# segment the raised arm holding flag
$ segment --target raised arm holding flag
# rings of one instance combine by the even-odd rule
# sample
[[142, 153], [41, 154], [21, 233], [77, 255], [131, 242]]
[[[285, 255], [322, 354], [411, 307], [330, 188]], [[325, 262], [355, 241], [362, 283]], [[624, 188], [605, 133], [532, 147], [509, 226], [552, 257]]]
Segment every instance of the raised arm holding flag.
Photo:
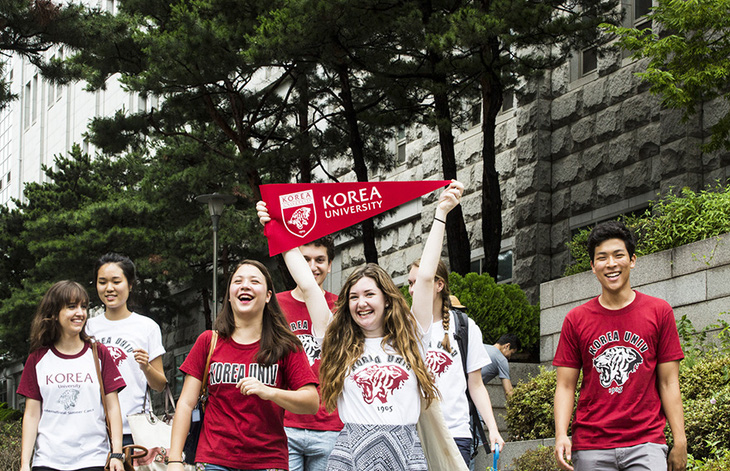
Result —
[[[328, 461], [328, 470], [371, 469], [381, 466], [395, 470], [426, 470], [427, 466], [415, 426], [419, 416], [421, 399], [430, 403], [439, 395], [424, 360], [432, 317], [432, 296], [435, 273], [443, 241], [446, 214], [459, 204], [463, 189], [462, 183], [452, 181], [440, 197], [432, 227], [424, 246], [420, 275], [414, 288], [413, 312], [388, 274], [376, 264], [368, 264], [355, 270], [347, 279], [339, 296], [335, 311], [331, 316], [321, 290], [316, 285], [298, 250], [288, 250], [284, 257], [293, 277], [303, 292], [316, 332], [327, 326], [322, 345], [322, 362], [320, 368], [323, 401], [331, 411], [336, 405], [345, 426]], [[261, 222], [266, 224], [271, 248], [273, 234], [268, 229], [272, 219], [264, 203], [257, 205]]]

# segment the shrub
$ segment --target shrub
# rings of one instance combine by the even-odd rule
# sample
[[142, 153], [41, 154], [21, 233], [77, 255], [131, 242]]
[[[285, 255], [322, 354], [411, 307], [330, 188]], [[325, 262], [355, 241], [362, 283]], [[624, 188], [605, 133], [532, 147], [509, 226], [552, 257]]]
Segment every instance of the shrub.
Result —
[[719, 447], [726, 450], [730, 442], [730, 385], [726, 384], [723, 388], [708, 391], [701, 397], [684, 400], [685, 426], [689, 452], [696, 458], [706, 459], [713, 457], [713, 448]]
[[722, 450], [717, 450], [717, 456], [706, 460], [696, 459], [690, 455], [688, 461], [687, 471], [727, 471], [730, 467], [730, 450], [720, 451]]
[[[679, 194], [672, 192], [662, 199], [651, 203], [650, 207], [643, 215], [620, 218], [637, 234], [636, 254], [640, 256], [665, 250], [730, 232], [730, 214], [727, 210], [730, 205], [730, 185], [723, 187], [719, 185], [696, 193], [688, 188], [683, 188]], [[590, 259], [586, 249], [586, 242], [590, 229], [580, 230], [567, 244], [573, 261], [566, 269], [563, 275], [567, 276], [590, 269]]]
[[[550, 438], [555, 436], [554, 421], [554, 397], [556, 385], [556, 371], [541, 367], [540, 373], [528, 381], [519, 383], [514, 387], [512, 396], [507, 401], [506, 421], [512, 441]], [[581, 380], [580, 377], [576, 389], [576, 400], [574, 404], [574, 410], [577, 403]]]
[[[465, 307], [469, 317], [473, 319], [482, 332], [484, 343], [494, 344], [502, 334], [515, 333], [521, 341], [523, 350], [528, 350], [539, 342], [539, 306], [530, 304], [521, 288], [514, 284], [498, 284], [487, 274], [469, 273], [463, 277], [456, 273], [449, 273], [449, 284], [451, 293], [456, 296]], [[410, 305], [412, 300], [408, 292], [408, 287], [403, 285], [400, 289]]]
[[0, 403], [0, 422], [9, 421], [19, 420], [22, 416], [22, 412], [18, 410], [10, 408], [7, 403]]
[[541, 445], [538, 448], [527, 451], [519, 457], [513, 460], [511, 468], [517, 471], [559, 471], [560, 469], [554, 457], [554, 452], [552, 447], [546, 447]]
[[517, 335], [521, 342], [524, 350], [528, 350], [539, 342], [539, 306], [530, 304], [521, 288], [514, 284], [498, 284], [487, 274], [470, 273], [462, 277], [458, 274], [451, 273], [449, 279], [451, 292], [456, 296], [467, 309], [468, 314], [476, 323], [482, 331], [484, 343], [494, 344], [501, 335], [511, 332]]
[[7, 421], [9, 422], [0, 421], [0, 469], [5, 470], [16, 470], [20, 468], [21, 444], [22, 429], [20, 420]]

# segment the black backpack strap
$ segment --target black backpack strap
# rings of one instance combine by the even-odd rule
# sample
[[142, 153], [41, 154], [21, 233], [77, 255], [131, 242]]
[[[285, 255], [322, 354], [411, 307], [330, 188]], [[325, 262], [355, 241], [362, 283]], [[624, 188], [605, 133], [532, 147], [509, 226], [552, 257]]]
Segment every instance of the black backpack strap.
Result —
[[[454, 337], [457, 342], [461, 356], [463, 370], [468, 384], [467, 358], [469, 341], [468, 330], [468, 319], [465, 313], [457, 309], [451, 309], [452, 317], [455, 323], [455, 333]], [[477, 409], [469, 393], [468, 386], [466, 393], [469, 406], [472, 440], [472, 450], [471, 457], [474, 458], [478, 452], [478, 442], [477, 438], [479, 438], [485, 446], [485, 450], [490, 450], [489, 441], [486, 437]]]

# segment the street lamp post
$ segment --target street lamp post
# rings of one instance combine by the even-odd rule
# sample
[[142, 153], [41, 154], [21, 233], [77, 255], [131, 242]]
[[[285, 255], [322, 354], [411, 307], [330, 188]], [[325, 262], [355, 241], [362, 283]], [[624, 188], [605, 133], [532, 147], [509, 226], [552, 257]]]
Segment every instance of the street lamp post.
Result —
[[217, 315], [217, 284], [218, 262], [218, 241], [217, 236], [219, 220], [225, 205], [234, 203], [237, 200], [235, 196], [216, 193], [211, 194], [207, 194], [196, 197], [196, 201], [202, 204], [207, 204], [212, 221], [213, 239], [213, 270], [212, 311], [212, 321], [214, 321]]

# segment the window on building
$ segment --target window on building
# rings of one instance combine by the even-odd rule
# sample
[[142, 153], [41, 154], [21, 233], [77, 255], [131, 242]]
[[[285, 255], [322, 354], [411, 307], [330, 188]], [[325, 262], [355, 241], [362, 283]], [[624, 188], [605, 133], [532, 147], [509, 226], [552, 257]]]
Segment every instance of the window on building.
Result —
[[47, 85], [48, 91], [48, 95], [47, 100], [49, 109], [55, 102], [55, 92], [56, 88], [54, 84], [53, 83], [49, 81], [44, 81]]
[[24, 90], [23, 99], [23, 112], [24, 116], [23, 119], [23, 123], [26, 128], [30, 125], [31, 113], [31, 81], [28, 81], [25, 86]]
[[[502, 283], [507, 283], [511, 282], [513, 275], [513, 253], [512, 249], [501, 252], [498, 256], [497, 278], [495, 282]], [[471, 262], [469, 271], [480, 274], [484, 273], [484, 256]]]
[[[55, 85], [56, 89], [55, 93], [56, 97], [56, 100], [60, 100], [62, 91], [62, 86], [59, 82]], [[59, 48], [57, 56], [59, 60], [63, 60], [64, 58], [64, 52], [63, 48]]]
[[147, 97], [140, 94], [139, 96], [138, 94], [137, 107], [137, 111], [139, 112], [143, 112], [147, 110]]
[[502, 105], [501, 112], [505, 112], [513, 109], [515, 96], [514, 89], [510, 87], [503, 92], [503, 100]]
[[469, 117], [469, 126], [474, 127], [481, 124], [482, 116], [482, 111], [481, 100], [479, 100], [475, 103], [473, 103], [469, 109], [468, 115]]
[[581, 65], [580, 63], [581, 76], [587, 75], [597, 70], [598, 54], [597, 47], [592, 47], [582, 51], [580, 55]]
[[633, 26], [636, 28], [641, 30], [646, 29], [652, 29], [652, 21], [645, 16], [651, 11], [652, 5], [652, 0], [634, 0], [633, 11]]
[[185, 374], [179, 370], [180, 367], [184, 361], [188, 353], [179, 354], [174, 356], [175, 368], [175, 375], [173, 381], [172, 389], [173, 395], [175, 399], [179, 398], [183, 387], [184, 379]]
[[8, 403], [8, 399], [7, 388], [8, 390], [7, 380], [3, 379], [1, 380], [0, 381], [0, 403]]
[[39, 81], [37, 73], [33, 78], [32, 91], [32, 120], [34, 123], [37, 118], [38, 112], [38, 85]]
[[399, 127], [397, 131], [396, 138], [396, 158], [397, 164], [401, 164], [405, 163], [406, 159], [406, 147], [407, 139], [405, 127]]

